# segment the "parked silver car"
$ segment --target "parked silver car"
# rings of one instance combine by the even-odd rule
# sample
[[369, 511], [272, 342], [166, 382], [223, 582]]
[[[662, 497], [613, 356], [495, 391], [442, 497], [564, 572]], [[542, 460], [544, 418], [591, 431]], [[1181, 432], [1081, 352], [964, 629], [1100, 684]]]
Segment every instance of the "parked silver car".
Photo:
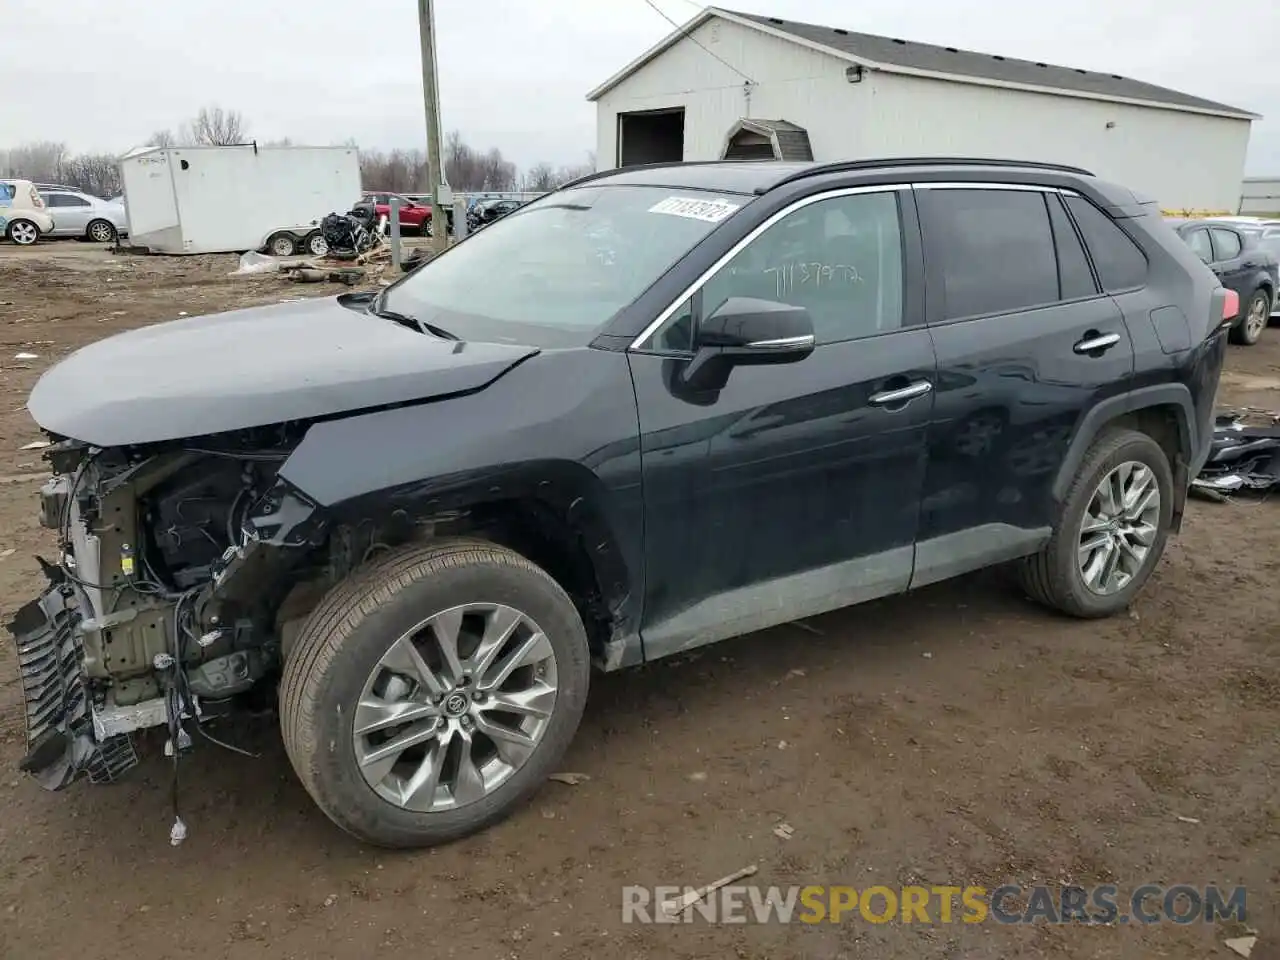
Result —
[[81, 192], [64, 188], [51, 189], [40, 186], [40, 192], [50, 213], [56, 222], [51, 237], [80, 237], [100, 243], [114, 242], [119, 236], [128, 235], [128, 220], [123, 202], [109, 201]]

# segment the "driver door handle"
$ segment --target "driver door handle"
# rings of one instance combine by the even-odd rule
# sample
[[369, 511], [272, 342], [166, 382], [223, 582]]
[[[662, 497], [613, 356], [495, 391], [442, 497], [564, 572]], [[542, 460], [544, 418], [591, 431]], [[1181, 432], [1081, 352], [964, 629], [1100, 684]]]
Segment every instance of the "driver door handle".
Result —
[[868, 401], [871, 405], [884, 406], [899, 404], [905, 404], [912, 400], [927, 394], [933, 389], [932, 383], [926, 380], [922, 380], [901, 388], [884, 391], [872, 395]]

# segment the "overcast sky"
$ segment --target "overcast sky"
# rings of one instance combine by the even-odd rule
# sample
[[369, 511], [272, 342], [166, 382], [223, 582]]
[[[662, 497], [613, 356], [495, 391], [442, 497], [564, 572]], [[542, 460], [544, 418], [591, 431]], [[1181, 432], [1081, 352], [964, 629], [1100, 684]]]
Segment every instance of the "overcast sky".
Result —
[[[111, 0], [0, 0], [4, 16], [0, 36], [0, 147], [38, 139], [60, 140], [76, 151], [122, 151], [143, 142], [154, 129], [178, 125], [204, 104], [215, 103], [243, 112], [256, 138], [327, 144], [353, 136], [361, 147], [421, 146], [424, 142], [416, 6], [411, 0]], [[1280, 2], [1245, 0], [1226, 5], [1197, 0], [925, 0], [732, 0], [725, 7], [1140, 78], [1268, 116], [1253, 128], [1248, 171], [1280, 175]], [[443, 127], [460, 129], [474, 146], [495, 146], [524, 167], [534, 162], [579, 163], [594, 146], [594, 111], [584, 94], [673, 29], [643, 0], [437, 0]], [[684, 23], [701, 7], [687, 0], [654, 0], [669, 17]]]

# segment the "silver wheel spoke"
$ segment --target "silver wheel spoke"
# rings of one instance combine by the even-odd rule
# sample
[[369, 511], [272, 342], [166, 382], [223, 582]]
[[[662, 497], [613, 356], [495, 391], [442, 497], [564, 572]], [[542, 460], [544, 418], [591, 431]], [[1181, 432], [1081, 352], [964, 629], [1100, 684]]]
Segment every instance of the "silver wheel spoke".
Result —
[[1097, 551], [1106, 547], [1112, 542], [1109, 533], [1102, 533], [1094, 536], [1088, 540], [1081, 543], [1079, 550], [1080, 562], [1086, 565]]
[[1081, 529], [1082, 536], [1096, 533], [1100, 531], [1107, 531], [1110, 522], [1095, 515], [1087, 514]]
[[366, 699], [361, 701], [357, 707], [354, 723], [355, 734], [366, 734], [426, 719], [434, 719], [439, 711], [432, 705], [406, 701], [390, 702], [373, 699]]
[[396, 642], [380, 664], [390, 670], [406, 675], [419, 681], [432, 695], [439, 696], [447, 690], [447, 685], [438, 678], [423, 658], [413, 641], [414, 634], [410, 633]]
[[359, 761], [366, 778], [380, 781], [389, 774], [402, 753], [409, 748], [436, 737], [436, 726], [433, 720], [418, 724], [406, 731], [360, 756]]
[[487, 618], [485, 630], [479, 645], [471, 657], [469, 662], [479, 683], [483, 682], [483, 678], [490, 668], [498, 654], [522, 622], [522, 616], [516, 611], [509, 608], [501, 608], [496, 610]]
[[491, 679], [486, 679], [481, 689], [491, 689], [500, 688], [515, 670], [520, 667], [536, 663], [553, 655], [550, 643], [542, 632], [535, 632], [498, 664], [496, 676]]
[[460, 742], [461, 752], [452, 792], [455, 800], [459, 805], [473, 802], [482, 798], [487, 792], [483, 776], [473, 760], [473, 740], [469, 734], [461, 733], [457, 738]]
[[402, 806], [413, 811], [429, 811], [436, 803], [436, 794], [445, 754], [444, 746], [438, 741], [428, 748], [417, 770], [405, 783], [402, 793]]
[[1156, 525], [1149, 523], [1140, 523], [1130, 526], [1128, 533], [1139, 540], [1144, 547], [1149, 547], [1153, 545], [1158, 531]]
[[521, 731], [487, 719], [481, 716], [477, 721], [476, 729], [488, 736], [493, 743], [498, 755], [507, 763], [517, 767], [528, 758], [536, 744], [533, 739]]
[[556, 688], [544, 683], [539, 682], [525, 690], [513, 692], [497, 692], [481, 706], [481, 710], [497, 710], [537, 718], [546, 718], [550, 716], [556, 699]]
[[458, 657], [458, 640], [462, 625], [463, 613], [460, 609], [453, 609], [440, 614], [431, 620], [431, 627], [443, 659], [449, 680], [456, 684], [462, 677], [463, 669]]

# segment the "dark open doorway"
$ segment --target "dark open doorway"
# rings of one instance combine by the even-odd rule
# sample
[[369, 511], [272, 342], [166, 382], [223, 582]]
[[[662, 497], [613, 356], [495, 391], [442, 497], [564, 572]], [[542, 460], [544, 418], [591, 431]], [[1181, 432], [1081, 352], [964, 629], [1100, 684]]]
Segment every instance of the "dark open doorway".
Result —
[[618, 166], [623, 167], [638, 164], [682, 161], [684, 156], [684, 108], [618, 114]]

